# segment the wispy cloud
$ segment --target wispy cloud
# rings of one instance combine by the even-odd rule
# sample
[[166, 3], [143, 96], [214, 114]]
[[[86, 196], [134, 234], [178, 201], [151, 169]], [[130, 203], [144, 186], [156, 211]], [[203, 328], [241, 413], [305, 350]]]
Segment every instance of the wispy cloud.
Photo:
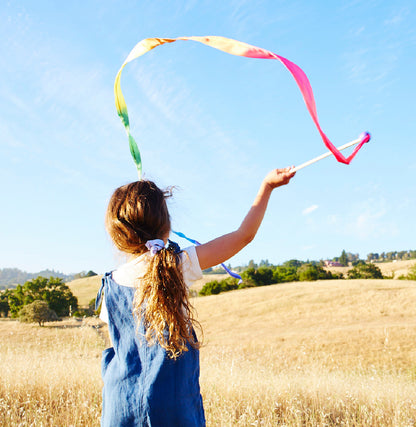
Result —
[[384, 198], [381, 197], [376, 199], [369, 199], [353, 206], [349, 211], [343, 214], [331, 215], [327, 216], [327, 224], [340, 233], [355, 237], [361, 240], [367, 240], [373, 238], [378, 238], [384, 236], [395, 236], [398, 232], [398, 228], [387, 207], [387, 204]]
[[313, 212], [318, 209], [318, 205], [314, 204], [315, 205], [312, 205], [306, 208], [302, 211], [302, 215], [308, 215], [312, 213]]
[[[112, 87], [108, 83], [105, 69], [101, 63], [83, 59], [66, 41], [51, 39], [39, 33], [22, 31], [9, 42], [6, 37], [1, 44], [6, 48], [7, 66], [3, 71], [5, 77], [0, 86], [0, 96], [4, 101], [0, 119], [1, 141], [14, 148], [17, 156], [21, 156], [25, 169], [38, 167], [55, 169], [70, 181], [76, 180], [80, 185], [88, 181], [87, 175], [107, 170], [110, 162], [114, 162], [114, 148], [110, 157], [105, 155], [107, 147], [115, 146], [112, 134], [122, 135], [122, 128], [118, 123], [113, 101]], [[95, 152], [102, 161], [94, 163], [90, 152]], [[26, 27], [31, 28], [31, 18], [26, 16]], [[4, 80], [10, 83], [5, 85]]]
[[[242, 141], [237, 139], [219, 124], [214, 115], [207, 111], [193, 92], [185, 78], [173, 70], [160, 67], [158, 62], [142, 65], [132, 64], [134, 68], [134, 79], [139, 87], [140, 96], [143, 101], [141, 106], [136, 102], [131, 110], [131, 122], [133, 126], [139, 119], [141, 127], [149, 129], [155, 140], [159, 140], [164, 147], [168, 149], [175, 147], [170, 158], [164, 157], [167, 162], [165, 168], [176, 168], [178, 164], [175, 160], [175, 156], [179, 155], [181, 159], [181, 164], [203, 162], [205, 168], [212, 168], [234, 179], [250, 180], [250, 173], [256, 165], [242, 147]], [[150, 149], [154, 152], [160, 150], [157, 145]], [[164, 141], [162, 135], [166, 135], [170, 140]]]
[[394, 12], [392, 16], [384, 20], [384, 24], [389, 26], [391, 25], [395, 26], [401, 24], [409, 14], [410, 12], [408, 8], [402, 8]]

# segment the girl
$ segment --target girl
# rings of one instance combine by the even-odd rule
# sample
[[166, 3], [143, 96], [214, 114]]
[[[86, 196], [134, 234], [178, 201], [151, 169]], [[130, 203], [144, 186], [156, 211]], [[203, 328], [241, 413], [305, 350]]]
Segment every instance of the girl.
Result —
[[153, 182], [142, 180], [118, 188], [111, 197], [106, 216], [106, 228], [116, 247], [131, 257], [130, 261], [114, 271], [105, 275], [97, 299], [97, 305], [102, 301], [101, 318], [108, 323], [112, 347], [104, 350], [102, 359], [103, 393], [102, 426], [200, 427], [206, 425], [199, 384], [199, 344], [193, 328], [197, 323], [193, 317], [187, 290], [192, 282], [202, 277], [202, 270], [224, 262], [244, 248], [255, 236], [264, 216], [270, 195], [274, 188], [287, 184], [295, 174], [290, 168], [273, 170], [264, 179], [252, 206], [238, 229], [200, 246], [187, 248], [181, 251], [177, 245], [169, 241], [170, 219], [165, 199], [170, 196], [170, 192], [161, 191]]

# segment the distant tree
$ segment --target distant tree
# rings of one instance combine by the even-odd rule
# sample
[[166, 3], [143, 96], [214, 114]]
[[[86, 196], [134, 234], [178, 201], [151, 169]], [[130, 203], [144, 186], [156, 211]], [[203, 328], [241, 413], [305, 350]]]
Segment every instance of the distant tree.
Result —
[[63, 279], [51, 277], [48, 279], [40, 276], [37, 278], [27, 282], [22, 286], [19, 284], [9, 297], [10, 310], [12, 313], [12, 317], [16, 317], [22, 307], [35, 301], [36, 300], [42, 300], [47, 302], [50, 309], [54, 311], [59, 316], [68, 316], [71, 307], [74, 312], [77, 308], [78, 304], [77, 299], [72, 293], [68, 286], [63, 281]]
[[397, 254], [397, 258], [401, 260], [406, 259], [407, 257], [408, 252], [406, 251], [399, 251]]
[[91, 270], [87, 272], [85, 276], [86, 277], [90, 277], [97, 276], [97, 272], [96, 274], [95, 272]]
[[299, 281], [313, 281], [318, 280], [318, 272], [317, 267], [311, 264], [304, 264], [298, 269], [297, 273]]
[[[19, 312], [21, 309], [25, 304], [25, 294], [23, 291], [23, 285], [19, 285], [8, 295], [8, 299], [11, 315], [12, 318], [18, 317]], [[26, 302], [29, 303], [33, 301], [31, 301]]]
[[358, 253], [354, 254], [350, 252], [347, 252], [347, 256], [348, 262], [349, 262], [353, 263], [351, 262], [358, 261], [359, 259], [359, 255]]
[[10, 308], [8, 298], [10, 291], [6, 290], [0, 292], [0, 317], [8, 317], [8, 315]]
[[383, 279], [382, 273], [378, 266], [371, 263], [367, 264], [363, 262], [354, 266], [353, 269], [349, 270], [347, 274], [349, 279]]
[[397, 251], [391, 251], [386, 253], [386, 257], [388, 261], [392, 261], [392, 260], [396, 259], [397, 255]]
[[332, 272], [324, 270], [324, 268], [319, 265], [311, 263], [307, 263], [302, 265], [297, 271], [298, 279], [300, 281], [308, 281], [323, 280], [332, 279], [333, 277]]
[[254, 277], [255, 282], [257, 286], [265, 286], [269, 285], [273, 283], [273, 269], [268, 267], [259, 267], [256, 271]]
[[257, 286], [265, 286], [283, 281], [276, 278], [274, 267], [270, 266], [271, 267], [247, 268], [241, 275], [245, 286], [240, 286], [240, 288], [244, 287]]
[[32, 323], [37, 323], [41, 326], [43, 326], [45, 322], [50, 321], [58, 320], [58, 317], [54, 311], [50, 309], [47, 302], [39, 300], [36, 300], [31, 303], [26, 305], [20, 310], [19, 315], [19, 319], [21, 322]]
[[297, 267], [293, 265], [288, 265], [285, 263], [284, 265], [275, 267], [273, 273], [273, 283], [293, 282], [298, 280], [297, 271], [298, 267]]
[[255, 282], [255, 275], [256, 269], [253, 267], [248, 267], [241, 275], [243, 282], [251, 286], [257, 286], [257, 284]]
[[348, 260], [347, 255], [345, 250], [343, 250], [339, 259], [340, 264], [342, 264], [344, 266], [348, 266]]
[[256, 263], [255, 264], [254, 260], [250, 260], [248, 264], [248, 268], [256, 268], [258, 267]]
[[283, 266], [286, 267], [292, 267], [296, 268], [296, 269], [300, 267], [303, 263], [302, 261], [296, 259], [292, 259], [292, 260], [287, 261], [283, 263]]

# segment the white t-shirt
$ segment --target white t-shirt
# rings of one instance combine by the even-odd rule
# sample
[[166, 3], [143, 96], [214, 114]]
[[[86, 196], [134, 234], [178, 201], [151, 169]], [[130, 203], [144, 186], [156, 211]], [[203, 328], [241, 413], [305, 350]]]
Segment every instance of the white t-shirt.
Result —
[[[112, 272], [112, 279], [118, 284], [123, 286], [134, 287], [138, 280], [146, 274], [147, 270], [147, 260], [149, 253], [147, 252], [120, 266], [117, 270]], [[200, 267], [195, 247], [191, 246], [184, 249], [180, 254], [183, 276], [185, 284], [189, 287], [197, 280], [202, 279], [202, 271]], [[105, 297], [103, 297], [101, 306], [100, 319], [108, 324], [108, 313], [105, 301]]]

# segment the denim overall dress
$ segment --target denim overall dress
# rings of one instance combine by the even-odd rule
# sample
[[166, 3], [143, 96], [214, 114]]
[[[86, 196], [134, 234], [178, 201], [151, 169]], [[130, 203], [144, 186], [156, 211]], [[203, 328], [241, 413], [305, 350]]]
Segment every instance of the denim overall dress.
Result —
[[97, 296], [96, 305], [104, 297], [107, 308], [109, 332], [113, 346], [104, 350], [102, 359], [103, 401], [101, 427], [126, 427], [135, 426], [158, 427], [196, 427], [205, 426], [205, 419], [199, 383], [199, 351], [188, 345], [188, 350], [175, 360], [168, 357], [165, 349], [156, 344], [149, 346], [144, 336], [145, 332], [142, 323], [137, 331], [137, 324], [132, 313], [132, 306], [135, 288], [119, 285], [112, 278], [111, 272], [103, 277], [101, 288]]

